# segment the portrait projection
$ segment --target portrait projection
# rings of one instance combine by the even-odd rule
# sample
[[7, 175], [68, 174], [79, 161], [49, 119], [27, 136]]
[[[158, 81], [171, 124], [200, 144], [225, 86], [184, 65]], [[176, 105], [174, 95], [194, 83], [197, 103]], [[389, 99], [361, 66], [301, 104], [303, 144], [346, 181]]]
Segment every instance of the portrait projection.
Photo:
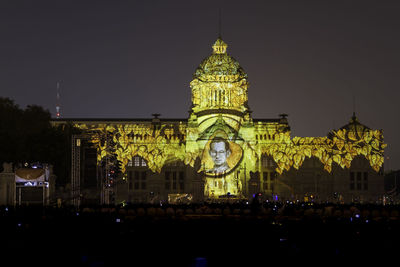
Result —
[[228, 174], [237, 166], [241, 159], [243, 154], [242, 149], [239, 145], [223, 137], [219, 136], [215, 136], [209, 140], [205, 147], [203, 154], [203, 167], [207, 176], [216, 177], [220, 177]]

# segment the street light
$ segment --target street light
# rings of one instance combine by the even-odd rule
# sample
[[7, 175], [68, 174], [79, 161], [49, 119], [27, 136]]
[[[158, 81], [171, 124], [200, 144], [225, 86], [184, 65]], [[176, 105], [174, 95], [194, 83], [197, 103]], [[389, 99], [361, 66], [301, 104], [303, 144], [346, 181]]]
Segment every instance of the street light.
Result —
[[239, 178], [240, 172], [240, 170], [244, 170], [244, 189], [242, 191], [245, 198], [247, 199], [247, 190], [246, 173], [246, 164], [245, 162], [243, 167], [239, 167], [239, 170], [237, 172], [237, 180], [238, 194], [239, 192], [239, 182], [240, 176]]

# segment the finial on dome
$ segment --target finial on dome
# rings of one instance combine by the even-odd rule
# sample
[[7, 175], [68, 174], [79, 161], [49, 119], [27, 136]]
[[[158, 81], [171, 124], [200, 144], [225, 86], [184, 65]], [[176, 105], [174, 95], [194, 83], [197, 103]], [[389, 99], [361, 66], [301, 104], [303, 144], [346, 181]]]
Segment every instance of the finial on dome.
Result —
[[353, 123], [359, 122], [358, 121], [358, 119], [355, 112], [353, 110], [353, 114], [350, 122]]
[[227, 47], [228, 45], [220, 38], [218, 38], [212, 47], [213, 49], [213, 53], [216, 54], [225, 54], [226, 52]]

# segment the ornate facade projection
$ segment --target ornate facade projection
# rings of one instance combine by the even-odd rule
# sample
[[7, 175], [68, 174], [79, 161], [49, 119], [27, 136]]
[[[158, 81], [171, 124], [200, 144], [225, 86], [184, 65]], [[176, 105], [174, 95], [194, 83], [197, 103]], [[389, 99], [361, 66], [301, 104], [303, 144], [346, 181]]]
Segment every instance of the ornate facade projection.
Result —
[[[217, 198], [224, 195], [249, 196], [249, 186], [256, 180], [260, 181], [263, 158], [269, 159], [277, 175], [282, 175], [291, 170], [299, 170], [307, 158], [319, 161], [324, 171], [329, 174], [335, 166], [345, 170], [351, 168], [353, 160], [359, 156], [364, 157], [374, 171], [378, 173], [384, 164], [384, 146], [382, 130], [373, 130], [361, 124], [354, 114], [348, 124], [337, 130], [332, 130], [326, 137], [291, 137], [289, 125], [284, 115], [277, 119], [253, 119], [248, 104], [248, 84], [247, 75], [237, 61], [227, 53], [227, 44], [219, 38], [212, 47], [214, 52], [203, 61], [195, 71], [190, 85], [192, 92], [192, 104], [189, 118], [171, 122], [163, 122], [159, 119], [127, 122], [122, 123], [116, 122], [101, 123], [94, 120], [90, 123], [75, 121], [75, 125], [91, 136], [91, 140], [98, 152], [98, 165], [107, 158], [116, 158], [122, 173], [126, 176], [128, 165], [135, 156], [140, 156], [154, 174], [161, 173], [164, 166], [171, 162], [182, 162], [203, 178], [204, 197]], [[290, 189], [290, 182], [285, 185]]]

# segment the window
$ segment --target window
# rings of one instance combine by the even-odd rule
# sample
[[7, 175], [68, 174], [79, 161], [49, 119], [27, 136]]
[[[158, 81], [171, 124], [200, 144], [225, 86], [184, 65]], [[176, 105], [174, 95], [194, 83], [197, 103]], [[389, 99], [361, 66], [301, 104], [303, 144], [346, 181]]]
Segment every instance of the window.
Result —
[[139, 156], [135, 156], [133, 159], [133, 165], [132, 162], [131, 162], [129, 166], [130, 166], [134, 165], [132, 166], [138, 167], [143, 166], [141, 167], [146, 167], [147, 165], [146, 161], [141, 157]]
[[141, 189], [146, 189], [146, 175], [147, 175], [146, 171], [143, 171], [141, 177]]
[[265, 190], [269, 190], [268, 172], [263, 172], [263, 189]]
[[368, 172], [350, 172], [350, 190], [368, 190]]
[[140, 166], [140, 157], [136, 156], [134, 158], [134, 166]]
[[361, 172], [357, 172], [357, 190], [361, 190], [362, 188], [362, 184], [361, 184], [362, 182], [361, 180], [362, 176], [361, 178], [362, 173]]
[[272, 190], [270, 191], [274, 192], [274, 189], [275, 181], [277, 177], [277, 172], [275, 171], [271, 172], [268, 172], [269, 178], [269, 190]]
[[171, 172], [167, 171], [165, 173], [165, 188], [166, 190], [170, 190], [171, 186], [170, 173]]
[[139, 189], [139, 171], [135, 171], [134, 180], [134, 189], [137, 190]]
[[184, 172], [180, 171], [182, 172], [179, 172], [179, 188], [182, 192], [184, 189]]
[[[132, 191], [132, 187], [134, 190], [145, 189], [146, 189], [146, 182], [147, 172], [145, 171], [139, 172], [141, 171], [129, 171], [128, 174], [128, 189]], [[133, 184], [132, 181], [132, 176], [133, 178]], [[132, 175], [133, 174], [135, 175]]]
[[266, 157], [262, 157], [262, 165], [263, 167], [267, 167], [268, 165], [268, 158]]
[[350, 190], [355, 190], [355, 181], [354, 172], [350, 172]]
[[173, 179], [172, 184], [173, 190], [176, 190], [177, 188], [177, 173], [175, 170], [173, 173]]
[[[275, 165], [275, 161], [272, 159], [270, 159], [270, 167], [274, 167]], [[275, 176], [276, 178], [277, 174], [275, 171]]]
[[129, 178], [128, 183], [128, 189], [129, 191], [133, 189], [133, 186], [131, 178]]

